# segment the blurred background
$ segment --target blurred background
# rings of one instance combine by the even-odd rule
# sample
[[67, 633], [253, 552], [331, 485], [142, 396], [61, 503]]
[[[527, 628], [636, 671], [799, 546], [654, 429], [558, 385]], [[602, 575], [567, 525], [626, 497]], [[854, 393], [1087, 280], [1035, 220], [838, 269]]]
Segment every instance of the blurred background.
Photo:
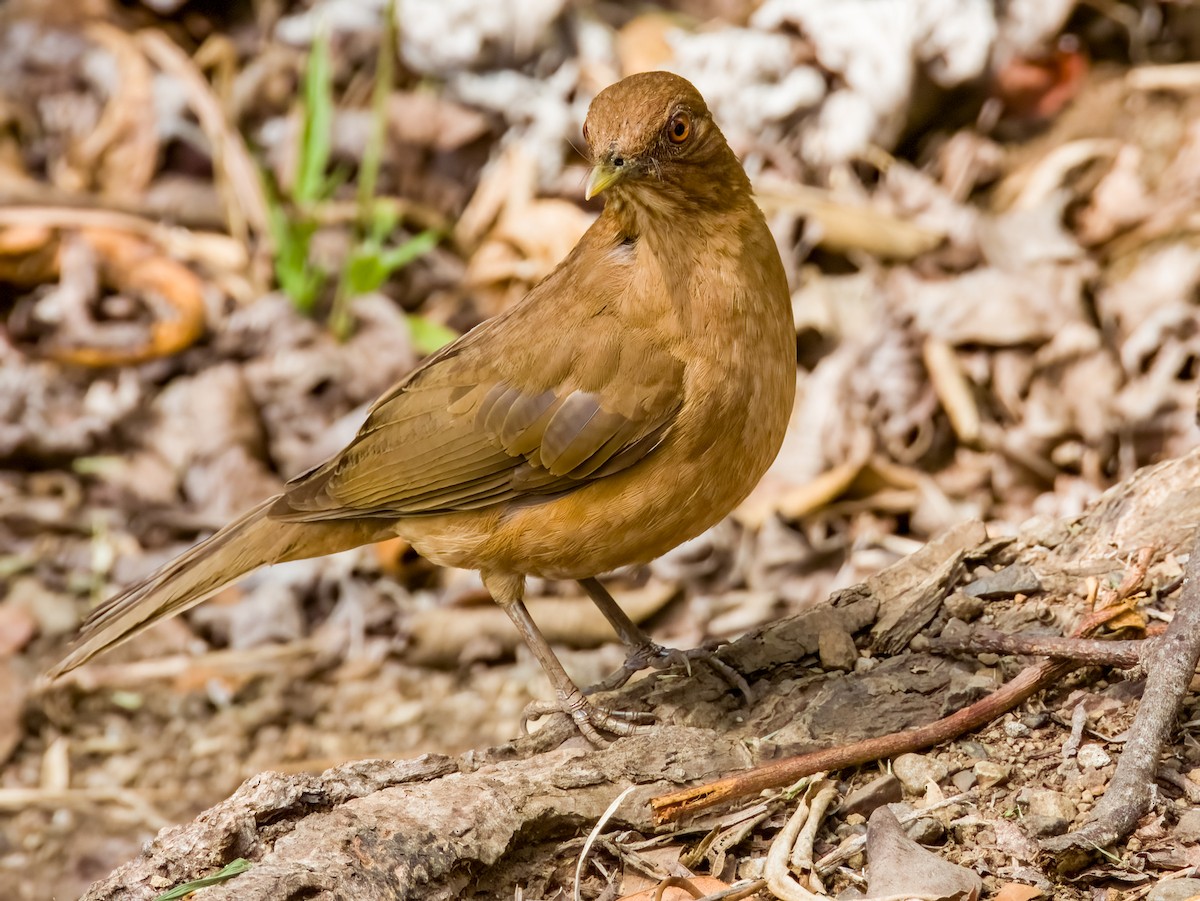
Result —
[[[789, 440], [763, 485], [728, 521], [649, 567], [614, 577], [615, 596], [662, 641], [686, 648], [803, 609], [895, 560], [954, 522], [979, 517], [999, 536], [1038, 516], [1050, 527], [1138, 468], [1193, 448], [1200, 328], [1200, 8], [1187, 0], [675, 0], [658, 4], [548, 0], [242, 0], [10, 0], [0, 7], [0, 898], [72, 897], [127, 858], [162, 826], [191, 818], [259, 770], [316, 771], [352, 758], [460, 751], [512, 738], [523, 706], [548, 687], [474, 574], [434, 569], [399, 541], [261, 572], [49, 689], [37, 683], [91, 605], [156, 567], [349, 440], [373, 398], [435, 348], [520, 299], [571, 248], [600, 208], [583, 202], [582, 120], [596, 91], [631, 72], [667, 67], [696, 83], [750, 174], [783, 256], [794, 294], [799, 391]], [[579, 681], [594, 681], [623, 659], [607, 628], [575, 586], [534, 583], [531, 606]]]

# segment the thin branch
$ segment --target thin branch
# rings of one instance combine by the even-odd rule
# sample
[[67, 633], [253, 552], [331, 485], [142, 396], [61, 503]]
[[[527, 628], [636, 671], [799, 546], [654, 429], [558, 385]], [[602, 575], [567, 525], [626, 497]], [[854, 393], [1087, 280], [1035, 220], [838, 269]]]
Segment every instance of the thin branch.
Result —
[[987, 652], [1010, 655], [1026, 655], [1073, 661], [1081, 665], [1105, 665], [1131, 669], [1141, 663], [1145, 644], [1143, 640], [1108, 641], [1037, 635], [1008, 634], [980, 627], [961, 637], [929, 639], [929, 649], [935, 652], [966, 653], [974, 654]]

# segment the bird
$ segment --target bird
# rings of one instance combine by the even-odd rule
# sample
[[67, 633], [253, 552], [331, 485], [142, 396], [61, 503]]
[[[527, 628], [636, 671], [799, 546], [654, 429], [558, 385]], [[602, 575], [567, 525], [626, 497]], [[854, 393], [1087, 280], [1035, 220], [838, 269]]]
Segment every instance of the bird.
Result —
[[698, 90], [678, 74], [651, 71], [626, 77], [596, 94], [582, 130], [592, 162], [584, 197], [605, 196], [604, 208], [563, 261], [521, 300], [426, 359], [373, 403], [359, 432], [345, 448], [140, 582], [98, 606], [85, 620], [73, 647], [49, 674], [54, 679], [169, 616], [190, 608], [262, 565], [320, 556], [399, 536], [433, 564], [477, 570], [493, 600], [506, 612], [555, 688], [554, 704], [593, 745], [643, 729], [651, 717], [594, 704], [570, 678], [523, 603], [527, 576], [578, 581], [631, 651], [624, 672], [691, 658], [656, 645], [621, 609], [597, 577], [623, 567], [643, 565], [718, 523], [750, 493], [779, 452], [791, 413], [796, 383], [796, 338], [787, 278], [777, 247], [744, 170]]

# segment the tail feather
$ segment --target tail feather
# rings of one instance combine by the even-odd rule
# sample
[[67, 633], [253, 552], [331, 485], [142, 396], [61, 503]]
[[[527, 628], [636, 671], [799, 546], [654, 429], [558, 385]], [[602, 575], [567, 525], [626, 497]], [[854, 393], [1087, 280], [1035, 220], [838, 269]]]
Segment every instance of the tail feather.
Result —
[[379, 539], [387, 529], [379, 520], [353, 520], [315, 523], [283, 522], [268, 518], [268, 511], [278, 498], [271, 498], [153, 573], [148, 578], [113, 597], [91, 612], [81, 627], [79, 638], [67, 656], [47, 674], [53, 679], [67, 673], [103, 651], [129, 640], [154, 624], [197, 605], [233, 581], [264, 565], [330, 554]]

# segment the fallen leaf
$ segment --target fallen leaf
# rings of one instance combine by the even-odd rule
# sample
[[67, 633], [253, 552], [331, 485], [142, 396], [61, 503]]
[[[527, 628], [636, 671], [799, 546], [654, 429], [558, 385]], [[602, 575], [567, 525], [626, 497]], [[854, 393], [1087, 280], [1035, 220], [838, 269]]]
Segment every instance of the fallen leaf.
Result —
[[24, 708], [28, 685], [20, 675], [15, 662], [10, 659], [0, 659], [0, 765], [5, 763], [24, 737]]
[[869, 819], [866, 845], [868, 888], [863, 900], [901, 897], [934, 901], [976, 901], [982, 892], [982, 879], [973, 871], [946, 861], [909, 838], [893, 812], [885, 805], [876, 809]]
[[0, 605], [0, 659], [12, 655], [22, 650], [37, 632], [37, 621], [31, 612], [24, 606], [9, 603]]
[[[686, 880], [700, 895], [680, 885], [672, 885], [666, 888], [659, 895], [659, 884], [641, 891], [621, 897], [618, 901], [693, 901], [697, 898], [730, 888], [729, 884], [710, 876], [691, 876]], [[760, 897], [756, 894], [745, 897], [750, 901]]]
[[1041, 889], [1031, 885], [1019, 883], [1007, 883], [995, 895], [994, 901], [1030, 901], [1043, 895]]

